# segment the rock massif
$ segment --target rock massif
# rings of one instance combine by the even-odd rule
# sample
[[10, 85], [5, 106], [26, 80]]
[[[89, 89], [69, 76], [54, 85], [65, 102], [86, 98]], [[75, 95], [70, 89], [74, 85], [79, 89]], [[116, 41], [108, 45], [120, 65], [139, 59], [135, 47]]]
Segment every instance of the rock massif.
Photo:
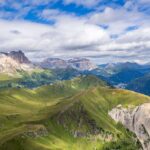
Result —
[[141, 143], [144, 150], [150, 150], [150, 114], [150, 103], [145, 103], [145, 104], [138, 106], [133, 109], [134, 108], [123, 108], [121, 105], [113, 109], [109, 112], [109, 114], [116, 122], [120, 122], [121, 123], [127, 128], [131, 131], [135, 133], [140, 142]]
[[68, 67], [69, 67], [69, 66], [66, 61], [59, 58], [48, 58], [46, 59], [42, 62], [40, 66], [43, 68], [48, 69], [57, 69], [55, 68], [60, 69], [64, 69]]
[[49, 58], [47, 59], [42, 62], [41, 62], [40, 66], [43, 68], [50, 69], [62, 69], [71, 68], [81, 71], [89, 71], [94, 69], [98, 67], [89, 60], [90, 59], [80, 58], [75, 58], [67, 60], [65, 60], [58, 58]]
[[33, 67], [29, 60], [28, 59], [24, 54], [22, 51], [13, 51], [9, 53], [0, 53], [0, 73], [7, 73], [12, 74], [18, 71], [18, 70], [22, 70], [27, 71], [31, 70]]
[[0, 52], [0, 73], [7, 73], [12, 74], [20, 70], [29, 71], [32, 69], [34, 69], [35, 66], [37, 66], [37, 68], [50, 69], [69, 69], [67, 68], [73, 69], [79, 71], [89, 71], [94, 69], [98, 67], [89, 60], [90, 59], [80, 58], [75, 58], [67, 60], [65, 60], [58, 58], [48, 58], [46, 59], [42, 62], [35, 65], [32, 64], [22, 51], [12, 51], [8, 53], [2, 52]]
[[72, 68], [83, 71], [88, 70], [89, 70], [89, 71], [97, 68], [98, 67], [89, 60], [90, 59], [82, 58], [76, 58], [68, 60], [68, 63]]
[[10, 51], [12, 52], [5, 54], [7, 55], [18, 62], [19, 63], [23, 64], [27, 64], [31, 63], [29, 60], [22, 51]]

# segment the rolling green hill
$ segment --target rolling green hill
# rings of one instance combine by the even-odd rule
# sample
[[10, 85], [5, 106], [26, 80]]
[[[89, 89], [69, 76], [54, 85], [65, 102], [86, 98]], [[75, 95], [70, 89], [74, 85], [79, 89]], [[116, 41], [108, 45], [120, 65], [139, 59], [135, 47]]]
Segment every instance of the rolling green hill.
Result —
[[76, 70], [71, 68], [66, 68], [68, 69], [57, 69], [49, 70], [51, 69], [46, 70], [40, 69], [35, 69], [31, 71], [33, 72], [19, 71], [14, 75], [2, 74], [1, 72], [0, 77], [0, 88], [20, 87], [29, 88], [35, 88], [44, 85], [48, 85], [60, 80], [67, 80], [72, 79], [72, 78], [80, 75], [80, 72]]
[[132, 134], [120, 125], [115, 123], [108, 115], [108, 111], [120, 104], [126, 107], [133, 107], [142, 103], [149, 102], [150, 98], [146, 96], [133, 92], [125, 90], [110, 88], [104, 81], [100, 80], [93, 76], [81, 76], [71, 80], [58, 82], [52, 85], [43, 86], [33, 90], [22, 88], [16, 88], [0, 89], [0, 150], [65, 150], [84, 150], [82, 149], [91, 150], [95, 149], [102, 150], [118, 149], [121, 150], [133, 150], [138, 149], [139, 145], [136, 141], [134, 135]]
[[39, 86], [52, 83], [57, 80], [55, 73], [50, 70], [45, 70], [35, 69], [35, 70], [31, 72], [19, 71], [15, 74], [14, 75], [0, 74], [0, 88], [4, 88], [17, 87], [34, 88]]

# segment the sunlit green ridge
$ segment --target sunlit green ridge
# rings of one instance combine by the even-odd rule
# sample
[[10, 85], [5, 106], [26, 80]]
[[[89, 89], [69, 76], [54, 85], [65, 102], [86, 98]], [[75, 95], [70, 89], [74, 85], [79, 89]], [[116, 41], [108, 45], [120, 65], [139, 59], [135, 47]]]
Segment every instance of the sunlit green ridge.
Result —
[[[142, 103], [149, 102], [150, 98], [146, 96], [125, 90], [110, 88], [104, 81], [100, 80], [93, 76], [82, 76], [70, 80], [58, 82], [52, 85], [43, 86], [33, 90], [22, 88], [18, 88], [0, 89], [0, 145], [1, 143], [0, 150], [10, 150], [10, 148], [16, 150], [52, 150], [58, 149], [67, 150], [87, 149], [92, 150], [93, 148], [102, 149], [107, 149], [107, 146], [120, 146], [120, 149], [125, 150], [123, 139], [127, 144], [129, 148], [132, 144], [133, 140], [131, 134], [120, 125], [115, 123], [108, 115], [108, 111], [119, 104], [125, 105], [125, 107], [138, 105]], [[47, 131], [45, 136], [39, 136], [35, 137], [29, 136], [24, 136], [29, 132], [31, 133], [38, 132], [39, 128]], [[137, 146], [135, 143], [132, 147], [135, 149]]]

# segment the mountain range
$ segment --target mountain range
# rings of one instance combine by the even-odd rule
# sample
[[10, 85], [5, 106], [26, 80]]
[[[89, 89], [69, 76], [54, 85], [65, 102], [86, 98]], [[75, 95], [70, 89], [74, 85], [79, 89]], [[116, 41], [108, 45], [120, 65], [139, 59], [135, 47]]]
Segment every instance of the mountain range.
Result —
[[[58, 80], [65, 80], [82, 75], [94, 75], [101, 79], [105, 80], [108, 83], [113, 86], [120, 88], [124, 88], [139, 92], [145, 94], [150, 95], [150, 91], [148, 86], [150, 78], [149, 74], [150, 72], [150, 65], [148, 64], [142, 65], [135, 63], [128, 62], [122, 63], [114, 63], [110, 64], [96, 65], [89, 60], [90, 59], [82, 58], [73, 58], [68, 60], [64, 60], [59, 58], [48, 58], [38, 63], [31, 62], [25, 55], [22, 51], [11, 51], [13, 52], [5, 53], [0, 52], [0, 73], [11, 76], [11, 78], [14, 77], [14, 73], [17, 78], [21, 77], [21, 81], [19, 78], [19, 86], [22, 85], [29, 88], [52, 83]], [[5, 86], [5, 84], [2, 84], [1, 87]], [[8, 81], [7, 84], [8, 86]]]
[[148, 95], [150, 95], [150, 87], [149, 89], [150, 81], [150, 74], [149, 73], [141, 77], [137, 78], [133, 80], [129, 83], [128, 84], [126, 88], [130, 90], [131, 90], [141, 93]]
[[49, 58], [40, 63], [40, 65], [42, 68], [49, 69], [61, 69], [72, 68], [80, 71], [84, 71], [89, 70], [89, 71], [94, 69], [98, 67], [89, 60], [85, 58], [75, 58], [67, 60], [65, 60], [58, 58]]
[[[58, 58], [48, 58], [44, 60], [43, 61], [38, 63], [38, 66], [45, 69], [63, 69], [72, 68], [81, 71], [92, 70], [98, 67], [89, 60], [84, 58], [75, 58], [67, 60], [65, 60]], [[22, 51], [12, 51], [8, 53], [1, 52], [0, 54], [0, 58], [1, 66], [0, 65], [1, 70], [0, 72], [5, 72], [5, 70], [12, 72], [18, 70], [26, 70], [25, 66], [29, 68], [31, 67], [32, 69], [31, 63], [32, 65], [35, 64], [30, 61], [29, 60]]]
[[[11, 76], [15, 75], [16, 77], [20, 76], [23, 77], [18, 83], [26, 87], [35, 87], [40, 85], [49, 84], [54, 82], [57, 80], [65, 80], [82, 75], [94, 75], [104, 80], [110, 84], [110, 85], [115, 86], [121, 88], [125, 88], [145, 94], [150, 95], [149, 89], [147, 85], [148, 83], [149, 78], [150, 66], [149, 64], [142, 65], [135, 63], [128, 62], [122, 63], [114, 63], [110, 64], [96, 65], [89, 60], [90, 59], [82, 58], [73, 58], [68, 60], [64, 60], [59, 58], [48, 58], [44, 60], [41, 62], [35, 64], [28, 59], [22, 51], [11, 51], [13, 52], [5, 53], [0, 52], [0, 73], [4, 74], [8, 74]], [[141, 85], [141, 81], [143, 81], [142, 83]], [[3, 87], [3, 85], [0, 86]]]
[[0, 53], [0, 127], [0, 150], [55, 150], [59, 149], [66, 150], [81, 150], [85, 149], [90, 150], [96, 149], [101, 150], [141, 150], [139, 149], [149, 150], [150, 146], [150, 136], [149, 115], [150, 109], [149, 105], [150, 101], [150, 97], [142, 94], [150, 95], [149, 85], [150, 77], [150, 68], [149, 64], [142, 65], [130, 62], [122, 63], [97, 65], [93, 64], [89, 59], [83, 58], [73, 58], [68, 60], [64, 60], [59, 58], [48, 58], [36, 64], [29, 60], [22, 51], [13, 51], [8, 53]]

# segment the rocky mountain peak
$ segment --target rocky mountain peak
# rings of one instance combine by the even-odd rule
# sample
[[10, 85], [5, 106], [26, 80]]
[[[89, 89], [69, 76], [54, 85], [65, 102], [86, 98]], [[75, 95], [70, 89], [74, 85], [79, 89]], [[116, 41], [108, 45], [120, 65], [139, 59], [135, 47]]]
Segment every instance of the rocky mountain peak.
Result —
[[68, 60], [64, 60], [59, 58], [49, 58], [45, 60], [41, 63], [41, 67], [43, 68], [54, 69], [58, 68], [56, 69], [62, 69], [71, 68], [81, 71], [92, 70], [98, 67], [92, 63], [89, 59], [83, 58], [73, 58]]
[[62, 59], [58, 58], [48, 58], [42, 62], [41, 65], [42, 68], [52, 69], [56, 69], [57, 67], [57, 69], [66, 68], [68, 67], [68, 65], [66, 61]]
[[24, 64], [28, 64], [31, 62], [29, 60], [21, 50], [17, 51], [12, 51], [7, 53], [3, 52], [0, 53], [0, 56], [6, 56], [11, 58], [19, 63]]
[[82, 58], [74, 58], [69, 60], [68, 59], [68, 63], [74, 68], [78, 70], [84, 71], [85, 70], [92, 70], [98, 67], [89, 60], [90, 59]]
[[30, 63], [30, 62], [23, 52], [19, 50], [20, 51], [11, 51], [9, 54], [8, 52], [8, 56], [14, 59], [18, 62], [21, 63], [25, 63], [26, 64]]
[[11, 74], [15, 73], [19, 70], [23, 70], [27, 71], [32, 70], [33, 67], [27, 57], [26, 57], [22, 51], [13, 51], [8, 53], [2, 52], [0, 54], [0, 73], [6, 73]]

